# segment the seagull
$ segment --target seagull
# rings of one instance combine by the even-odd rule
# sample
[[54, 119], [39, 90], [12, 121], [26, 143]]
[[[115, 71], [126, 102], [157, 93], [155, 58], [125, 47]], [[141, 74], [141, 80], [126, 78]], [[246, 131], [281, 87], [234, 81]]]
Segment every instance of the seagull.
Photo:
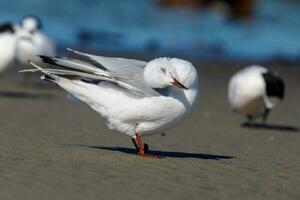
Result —
[[228, 97], [229, 103], [232, 109], [237, 112], [244, 115], [248, 118], [250, 124], [253, 120], [253, 119], [262, 117], [262, 122], [265, 123], [269, 114], [270, 110], [276, 106], [279, 101], [284, 99], [284, 95], [285, 85], [283, 80], [278, 76], [264, 67], [256, 65], [252, 65], [245, 68], [241, 70], [234, 74], [230, 80], [228, 90]]
[[143, 144], [141, 137], [151, 135], [165, 131], [175, 126], [186, 118], [194, 108], [198, 98], [199, 90], [199, 82], [197, 72], [194, 66], [190, 62], [177, 58], [157, 58], [148, 62], [132, 59], [108, 57], [99, 56], [68, 49], [79, 57], [79, 59], [64, 57], [38, 56], [42, 61], [53, 66], [47, 69], [30, 62], [36, 68], [24, 70], [20, 72], [42, 72], [41, 79], [55, 83], [72, 95], [84, 102], [103, 117], [107, 119], [107, 126], [111, 129], [116, 130], [129, 136], [137, 150], [137, 154], [144, 157], [159, 157], [148, 153], [148, 144]]
[[40, 59], [36, 59], [36, 55], [42, 54], [51, 56], [55, 55], [55, 46], [53, 42], [41, 31], [41, 24], [40, 20], [36, 17], [30, 15], [25, 17], [20, 24], [16, 24], [8, 22], [4, 23], [0, 26], [0, 72], [11, 66], [20, 65], [29, 67], [28, 59], [38, 62]]
[[24, 66], [30, 67], [28, 60], [32, 60], [34, 62], [39, 63], [40, 59], [37, 59], [36, 55], [44, 55], [53, 56], [56, 54], [56, 50], [55, 45], [46, 34], [42, 32], [42, 25], [41, 20], [37, 17], [32, 15], [28, 15], [22, 19], [20, 25], [17, 26], [16, 36], [18, 40], [16, 48], [16, 56], [18, 64]]

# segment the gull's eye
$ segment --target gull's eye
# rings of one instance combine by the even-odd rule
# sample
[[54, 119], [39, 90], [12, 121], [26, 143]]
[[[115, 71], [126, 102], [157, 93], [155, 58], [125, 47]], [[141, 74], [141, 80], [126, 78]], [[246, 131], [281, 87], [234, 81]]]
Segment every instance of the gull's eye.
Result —
[[165, 75], [166, 71], [166, 68], [162, 67], [164, 68], [161, 68], [161, 70]]

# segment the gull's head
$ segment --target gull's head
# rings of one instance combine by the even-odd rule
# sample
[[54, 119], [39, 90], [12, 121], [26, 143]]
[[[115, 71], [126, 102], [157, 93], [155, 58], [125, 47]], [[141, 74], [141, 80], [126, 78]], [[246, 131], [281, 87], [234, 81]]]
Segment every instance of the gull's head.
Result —
[[153, 88], [165, 88], [170, 86], [180, 88], [184, 90], [192, 89], [198, 81], [197, 72], [193, 65], [189, 62], [181, 59], [175, 58], [158, 58], [149, 62], [146, 66], [144, 72], [144, 78], [149, 85]]
[[30, 32], [28, 33], [33, 33], [41, 29], [41, 21], [36, 16], [31, 15], [24, 17], [21, 21], [21, 28], [24, 30]]

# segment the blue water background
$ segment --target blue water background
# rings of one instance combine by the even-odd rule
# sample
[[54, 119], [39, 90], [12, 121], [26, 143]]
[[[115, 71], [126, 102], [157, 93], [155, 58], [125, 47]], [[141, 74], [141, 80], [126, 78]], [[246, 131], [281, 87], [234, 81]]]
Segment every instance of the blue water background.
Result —
[[227, 20], [215, 13], [203, 10], [194, 12], [175, 9], [166, 9], [157, 6], [153, 0], [50, 0], [0, 0], [0, 22], [8, 21], [19, 22], [23, 15], [32, 14], [39, 16], [43, 21], [44, 29], [61, 47], [65, 46], [117, 52], [125, 52], [152, 53], [160, 55], [182, 55], [203, 58], [224, 58], [264, 60], [277, 59], [282, 59], [290, 61], [300, 60], [300, 1], [289, 2], [276, 0], [263, 0], [257, 1], [254, 20], [237, 22]]

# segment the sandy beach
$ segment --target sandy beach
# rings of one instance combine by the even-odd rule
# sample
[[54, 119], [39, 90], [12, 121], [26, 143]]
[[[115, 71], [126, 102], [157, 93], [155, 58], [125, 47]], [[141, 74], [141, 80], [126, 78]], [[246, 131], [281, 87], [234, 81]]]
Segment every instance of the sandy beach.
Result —
[[134, 147], [128, 137], [108, 129], [105, 124], [105, 120], [84, 104], [71, 102], [66, 98], [66, 93], [54, 85], [39, 80], [37, 76], [30, 77], [29, 81], [23, 81], [23, 74], [17, 73], [17, 69], [11, 69], [1, 76], [0, 93], [0, 199], [12, 200], [19, 199], [25, 200], [52, 199], [160, 199], [231, 199], [300, 199], [299, 187], [300, 183], [300, 112], [299, 99], [300, 67], [277, 64], [265, 65], [281, 74], [287, 85], [285, 100], [271, 112], [267, 127], [241, 127], [244, 117], [231, 113], [227, 101], [227, 84], [230, 77], [242, 64], [201, 63], [196, 62], [200, 77], [201, 91], [198, 105], [190, 118], [175, 128], [166, 132], [166, 135], [157, 135], [143, 138], [153, 152], [166, 157], [165, 159], [147, 159], [136, 156]]

